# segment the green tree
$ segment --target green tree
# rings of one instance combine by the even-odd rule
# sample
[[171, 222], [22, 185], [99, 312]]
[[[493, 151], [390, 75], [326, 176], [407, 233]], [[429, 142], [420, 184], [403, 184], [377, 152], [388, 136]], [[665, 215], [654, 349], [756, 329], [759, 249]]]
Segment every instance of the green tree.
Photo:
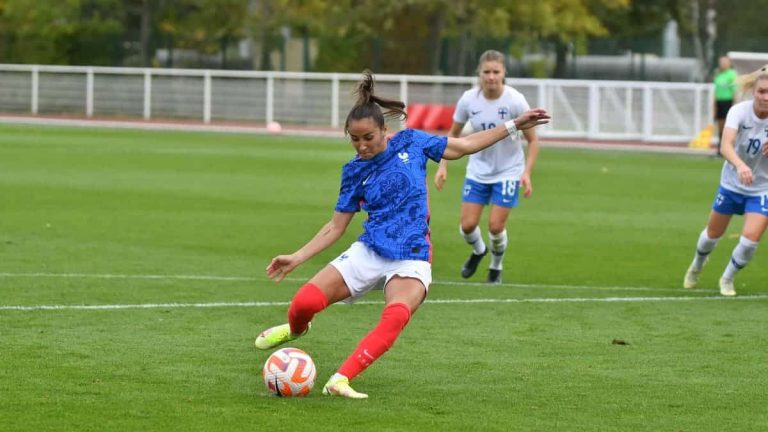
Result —
[[556, 62], [555, 60], [554, 77], [566, 77], [566, 61], [569, 50], [585, 50], [587, 38], [594, 36], [608, 35], [608, 31], [601, 19], [595, 12], [600, 9], [617, 10], [627, 8], [631, 0], [539, 0], [535, 2], [510, 2], [509, 8], [514, 8], [514, 13], [510, 13], [510, 31], [514, 37], [529, 44], [534, 45], [543, 41], [548, 42], [554, 46]]
[[0, 33], [5, 46], [3, 53], [5, 62], [68, 64], [113, 64], [120, 55], [120, 40], [123, 30], [121, 9], [119, 0], [37, 0], [33, 2], [22, 0], [4, 0], [0, 9]]

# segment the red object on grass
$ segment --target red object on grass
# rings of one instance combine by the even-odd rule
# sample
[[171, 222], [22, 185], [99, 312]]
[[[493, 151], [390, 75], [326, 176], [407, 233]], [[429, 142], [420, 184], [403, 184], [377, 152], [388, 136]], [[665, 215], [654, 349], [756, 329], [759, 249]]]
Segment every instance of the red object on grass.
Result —
[[422, 129], [423, 127], [424, 121], [430, 109], [430, 105], [424, 104], [412, 104], [408, 106], [407, 111], [408, 116], [406, 122], [406, 128]]
[[430, 105], [429, 111], [423, 123], [423, 129], [431, 131], [444, 130], [449, 130], [453, 123], [454, 106], [450, 105]]

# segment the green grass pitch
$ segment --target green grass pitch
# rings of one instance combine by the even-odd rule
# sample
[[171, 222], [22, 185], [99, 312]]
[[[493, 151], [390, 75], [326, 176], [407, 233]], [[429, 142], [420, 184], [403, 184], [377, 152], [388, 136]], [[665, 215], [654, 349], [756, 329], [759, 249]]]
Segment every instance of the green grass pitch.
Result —
[[188, 431], [352, 430], [643, 431], [743, 431], [768, 429], [766, 351], [768, 340], [768, 249], [762, 245], [752, 263], [737, 277], [738, 298], [720, 298], [716, 283], [737, 240], [742, 221], [739, 217], [713, 253], [697, 290], [683, 290], [680, 285], [714, 196], [722, 160], [705, 157], [543, 148], [534, 175], [534, 195], [513, 211], [508, 228], [510, 240], [502, 287], [481, 284], [487, 260], [475, 278], [464, 282], [457, 273], [469, 250], [457, 233], [464, 162], [452, 162], [447, 189], [438, 194], [430, 183], [435, 282], [426, 303], [415, 315], [391, 351], [354, 381], [355, 388], [371, 395], [365, 402], [322, 397], [320, 387], [380, 317], [382, 292], [372, 292], [362, 304], [333, 306], [315, 318], [311, 334], [293, 344], [311, 354], [318, 368], [317, 386], [307, 399], [268, 398], [259, 372], [269, 353], [253, 349], [253, 338], [265, 327], [284, 322], [287, 303], [297, 288], [359, 236], [363, 215], [357, 215], [342, 241], [301, 267], [280, 285], [267, 280], [263, 271], [272, 256], [300, 248], [331, 216], [338, 192], [340, 168], [354, 153], [344, 140], [191, 133], [0, 126], [0, 431], [101, 431], [105, 430]]

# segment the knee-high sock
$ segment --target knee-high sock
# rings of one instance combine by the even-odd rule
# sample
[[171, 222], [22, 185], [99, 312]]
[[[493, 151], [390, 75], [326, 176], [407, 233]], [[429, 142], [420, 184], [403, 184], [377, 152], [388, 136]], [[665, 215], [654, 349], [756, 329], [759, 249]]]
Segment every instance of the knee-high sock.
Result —
[[697, 242], [696, 253], [692, 265], [693, 268], [698, 271], [702, 268], [708, 256], [715, 247], [719, 239], [720, 238], [710, 238], [707, 233], [707, 228], [705, 228], [701, 233]]
[[404, 327], [408, 322], [410, 318], [410, 310], [404, 303], [394, 303], [385, 307], [382, 313], [380, 321], [372, 331], [366, 336], [361, 341], [355, 350], [346, 360], [339, 369], [337, 373], [346, 376], [350, 381], [358, 375], [386, 352], [392, 346]]
[[501, 270], [503, 267], [503, 259], [508, 243], [507, 231], [505, 230], [498, 234], [489, 233], [491, 248], [491, 262], [489, 268], [496, 270]]
[[299, 289], [292, 299], [288, 312], [288, 320], [292, 334], [300, 334], [306, 331], [308, 324], [312, 319], [316, 313], [320, 312], [328, 306], [328, 301], [323, 292], [315, 284], [307, 283]]
[[757, 243], [741, 235], [739, 243], [734, 249], [732, 254], [731, 259], [722, 276], [723, 279], [733, 280], [737, 273], [737, 272], [747, 265], [753, 257], [757, 247]]
[[474, 230], [469, 233], [465, 233], [460, 226], [460, 232], [465, 241], [473, 247], [473, 251], [476, 255], [480, 255], [486, 251], [486, 246], [482, 238], [482, 234], [479, 226], [476, 226]]

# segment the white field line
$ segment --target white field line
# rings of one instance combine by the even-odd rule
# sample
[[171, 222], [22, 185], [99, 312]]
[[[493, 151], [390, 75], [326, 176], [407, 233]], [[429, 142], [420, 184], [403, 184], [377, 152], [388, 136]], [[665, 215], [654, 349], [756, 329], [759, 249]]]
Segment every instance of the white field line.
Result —
[[236, 276], [198, 275], [142, 275], [120, 274], [101, 274], [79, 273], [24, 273], [0, 272], [0, 278], [64, 278], [87, 279], [128, 279], [163, 280], [190, 280], [213, 281], [255, 281], [259, 278], [252, 277]]
[[[46, 273], [42, 272], [28, 273], [0, 272], [0, 279], [17, 278], [63, 278], [86, 279], [115, 279], [138, 280], [183, 280], [206, 281], [245, 281], [262, 282], [269, 280], [265, 277], [230, 276], [210, 275], [146, 275], [112, 274], [72, 273]], [[680, 288], [660, 288], [636, 286], [598, 286], [554, 284], [526, 284], [504, 283], [497, 285], [489, 285], [483, 282], [445, 281], [435, 280], [432, 285], [487, 287], [485, 288], [498, 287], [553, 289], [575, 290], [580, 289], [595, 290], [628, 291], [679, 292]], [[289, 277], [284, 281], [293, 282], [303, 282], [309, 279]], [[696, 292], [717, 292], [717, 290], [709, 289], [697, 289]]]
[[285, 128], [278, 134], [273, 133], [264, 127], [241, 125], [213, 125], [201, 123], [165, 122], [154, 121], [148, 122], [137, 120], [110, 120], [88, 119], [68, 119], [45, 117], [12, 116], [2, 115], [0, 119], [1, 124], [15, 124], [43, 126], [90, 128], [125, 129], [161, 131], [185, 131], [241, 134], [280, 135], [306, 137], [344, 138], [343, 130], [339, 129], [322, 128], [312, 129]]
[[[698, 301], [737, 301], [768, 300], [768, 295], [750, 295], [727, 298], [721, 296], [657, 297], [619, 297], [597, 298], [541, 298], [519, 299], [446, 299], [426, 300], [427, 304], [455, 305], [478, 304], [517, 304], [540, 303], [600, 303], [665, 302]], [[286, 307], [290, 302], [213, 302], [209, 303], [162, 303], [140, 304], [113, 304], [91, 305], [36, 305], [26, 306], [0, 305], [0, 311], [53, 311], [76, 310], [115, 310], [138, 309], [203, 308], [243, 308], [266, 307]], [[355, 304], [379, 305], [384, 303], [381, 301], [360, 301]]]

